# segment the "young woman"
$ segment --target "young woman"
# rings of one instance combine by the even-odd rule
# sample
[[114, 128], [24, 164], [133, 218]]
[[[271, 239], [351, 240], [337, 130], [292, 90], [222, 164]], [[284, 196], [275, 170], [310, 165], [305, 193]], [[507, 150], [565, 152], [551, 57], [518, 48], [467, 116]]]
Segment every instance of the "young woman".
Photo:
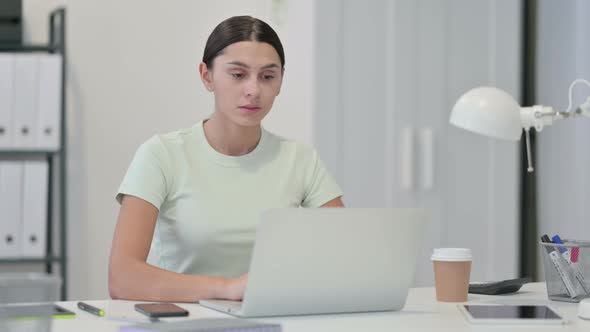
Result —
[[215, 109], [210, 117], [189, 128], [153, 137], [140, 146], [123, 180], [116, 197], [121, 206], [113, 240], [109, 268], [109, 289], [112, 299], [191, 302], [210, 298], [237, 300], [242, 298], [247, 279], [247, 271], [260, 214], [265, 209], [281, 207], [342, 207], [341, 191], [313, 149], [302, 144], [284, 139], [261, 128], [261, 122], [270, 110], [282, 84], [285, 60], [282, 44], [274, 30], [261, 20], [247, 16], [231, 17], [219, 24], [208, 38], [200, 68], [200, 75], [205, 88], [215, 96]]

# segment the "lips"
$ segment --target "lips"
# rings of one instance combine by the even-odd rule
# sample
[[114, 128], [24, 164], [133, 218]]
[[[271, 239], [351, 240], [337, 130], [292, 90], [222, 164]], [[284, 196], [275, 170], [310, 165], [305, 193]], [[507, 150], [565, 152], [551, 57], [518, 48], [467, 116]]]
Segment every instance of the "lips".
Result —
[[257, 112], [261, 109], [259, 106], [253, 105], [242, 105], [244, 106], [239, 106], [239, 109], [244, 112], [251, 113]]

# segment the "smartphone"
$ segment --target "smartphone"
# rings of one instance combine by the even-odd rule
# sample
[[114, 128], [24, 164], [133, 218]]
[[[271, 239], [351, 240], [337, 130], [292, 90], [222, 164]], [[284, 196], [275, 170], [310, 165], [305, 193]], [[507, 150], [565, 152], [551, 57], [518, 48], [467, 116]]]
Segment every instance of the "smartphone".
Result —
[[139, 303], [134, 305], [135, 310], [151, 318], [166, 317], [181, 317], [190, 315], [188, 311], [174, 304], [170, 303]]

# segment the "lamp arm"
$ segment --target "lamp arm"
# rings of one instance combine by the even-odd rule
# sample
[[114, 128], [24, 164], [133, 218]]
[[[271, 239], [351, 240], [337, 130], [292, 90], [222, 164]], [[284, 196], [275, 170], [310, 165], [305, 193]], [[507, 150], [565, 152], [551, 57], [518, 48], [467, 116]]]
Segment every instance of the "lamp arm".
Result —
[[590, 96], [588, 96], [584, 102], [574, 110], [571, 110], [572, 98], [572, 90], [576, 83], [586, 83], [590, 88], [590, 82], [583, 79], [577, 79], [570, 84], [569, 95], [569, 104], [565, 112], [554, 111], [553, 108], [539, 105], [537, 105], [530, 107], [522, 107], [520, 113], [520, 118], [523, 130], [527, 130], [533, 127], [538, 131], [541, 131], [544, 126], [548, 126], [553, 124], [553, 120], [559, 120], [571, 118], [581, 115], [590, 118]]
[[571, 118], [581, 115], [586, 117], [590, 117], [590, 96], [579, 106], [575, 110], [571, 110], [573, 87], [578, 83], [584, 83], [590, 88], [590, 82], [583, 79], [577, 79], [572, 82], [569, 89], [569, 102], [568, 107], [565, 112], [554, 111], [552, 107], [537, 105], [530, 107], [522, 107], [520, 111], [521, 124], [525, 132], [528, 165], [527, 170], [529, 172], [533, 172], [530, 142], [530, 129], [535, 128], [539, 133], [545, 126], [552, 125], [554, 120], [557, 120]]
[[551, 125], [555, 119], [562, 119], [562, 114], [554, 111], [552, 107], [550, 107], [539, 105], [529, 107], [522, 107], [520, 111], [521, 126], [525, 131], [534, 128], [539, 132], [546, 126]]
[[[573, 87], [578, 83], [585, 83], [590, 89], [590, 82], [584, 79], [575, 79], [571, 84], [569, 88], [568, 106], [565, 112], [566, 113], [571, 113], [572, 101]], [[590, 113], [590, 98], [589, 96], [585, 103], [580, 106], [586, 105], [588, 108], [586, 111]], [[580, 107], [575, 110], [577, 114]], [[590, 114], [585, 114], [583, 115], [590, 116]]]
[[533, 127], [538, 131], [542, 130], [544, 126], [551, 125], [555, 119], [556, 120], [571, 118], [581, 115], [586, 117], [590, 117], [590, 95], [585, 102], [580, 105], [574, 110], [571, 110], [573, 89], [576, 84], [581, 83], [585, 83], [590, 89], [590, 82], [584, 79], [576, 79], [571, 84], [569, 88], [569, 101], [567, 109], [563, 112], [555, 111], [550, 107], [548, 107], [537, 105], [530, 107], [525, 107], [521, 108], [521, 122], [523, 129], [527, 130]]
[[590, 96], [588, 97], [587, 97], [586, 101], [580, 105], [574, 110], [567, 112], [561, 112], [557, 111], [545, 113], [540, 115], [541, 116], [547, 116], [552, 117], [555, 119], [566, 119], [571, 117], [571, 118], [582, 115], [580, 116], [590, 117]]

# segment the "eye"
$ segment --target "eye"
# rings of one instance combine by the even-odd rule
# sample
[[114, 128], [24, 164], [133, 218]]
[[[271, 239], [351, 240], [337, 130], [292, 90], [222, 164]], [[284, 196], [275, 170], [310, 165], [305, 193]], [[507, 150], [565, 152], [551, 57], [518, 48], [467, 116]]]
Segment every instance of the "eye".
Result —
[[262, 79], [264, 80], [268, 80], [266, 81], [274, 79], [275, 75], [274, 74], [270, 74], [266, 73], [268, 74], [262, 74]]
[[238, 79], [240, 79], [244, 77], [244, 74], [242, 73], [229, 73], [231, 74], [233, 78]]

